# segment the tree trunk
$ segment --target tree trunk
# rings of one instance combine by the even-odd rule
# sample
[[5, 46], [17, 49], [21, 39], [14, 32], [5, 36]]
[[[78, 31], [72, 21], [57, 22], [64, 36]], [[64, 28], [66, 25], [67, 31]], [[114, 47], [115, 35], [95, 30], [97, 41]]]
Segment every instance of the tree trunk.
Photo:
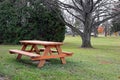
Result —
[[91, 38], [90, 33], [84, 33], [82, 37], [82, 43], [81, 47], [84, 48], [92, 48], [91, 42]]
[[98, 33], [97, 28], [96, 26], [93, 30], [94, 30], [94, 37], [98, 37]]
[[104, 30], [105, 34], [105, 37], [107, 37], [107, 33], [108, 31], [107, 30], [108, 26], [107, 25], [103, 25], [105, 26]]
[[84, 48], [92, 48], [91, 42], [91, 38], [92, 26], [91, 27], [92, 21], [92, 15], [90, 13], [86, 13], [85, 15], [86, 19], [85, 17], [85, 22], [83, 23], [84, 25], [84, 30], [82, 36], [81, 34], [82, 39], [82, 43], [81, 47]]

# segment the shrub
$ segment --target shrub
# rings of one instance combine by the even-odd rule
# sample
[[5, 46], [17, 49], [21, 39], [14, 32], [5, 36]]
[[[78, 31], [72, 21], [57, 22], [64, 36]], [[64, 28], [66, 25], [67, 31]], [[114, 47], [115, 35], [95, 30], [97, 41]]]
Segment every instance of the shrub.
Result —
[[[27, 6], [27, 1], [26, 4], [20, 4], [23, 6], [16, 5], [21, 3], [19, 1], [14, 3], [6, 0], [2, 2], [0, 2], [0, 22], [1, 20], [0, 27], [0, 43], [13, 44], [15, 44], [19, 43], [20, 40], [27, 39], [27, 40], [30, 39], [44, 40], [49, 41], [58, 41], [60, 42], [64, 40], [65, 34], [65, 26], [54, 11], [46, 8], [45, 5], [40, 5], [43, 3], [39, 2], [32, 1], [30, 6]], [[59, 11], [60, 13], [60, 10]]]

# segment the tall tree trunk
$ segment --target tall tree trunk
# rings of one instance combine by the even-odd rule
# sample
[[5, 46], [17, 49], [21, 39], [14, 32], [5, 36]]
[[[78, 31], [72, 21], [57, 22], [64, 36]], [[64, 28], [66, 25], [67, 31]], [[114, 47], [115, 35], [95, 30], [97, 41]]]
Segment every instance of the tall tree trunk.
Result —
[[84, 48], [92, 48], [91, 42], [91, 38], [90, 33], [84, 33], [82, 37], [82, 43], [81, 47]]
[[90, 13], [86, 13], [85, 15], [86, 19], [85, 17], [84, 28], [84, 30], [82, 36], [81, 34], [82, 39], [82, 43], [81, 47], [86, 48], [92, 48], [91, 42], [91, 38], [92, 26], [91, 27], [92, 21], [92, 15]]

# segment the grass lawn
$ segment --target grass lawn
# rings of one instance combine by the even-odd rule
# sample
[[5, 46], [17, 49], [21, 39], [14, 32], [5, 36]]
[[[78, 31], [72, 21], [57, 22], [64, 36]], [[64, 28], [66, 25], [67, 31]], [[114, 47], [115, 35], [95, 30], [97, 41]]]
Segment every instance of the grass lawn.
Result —
[[17, 55], [12, 54], [14, 55], [9, 54], [9, 49], [19, 49], [22, 47], [19, 45], [0, 45], [0, 76], [3, 77], [3, 75], [6, 79], [7, 80], [120, 80], [120, 37], [104, 37], [92, 38], [92, 44], [94, 48], [92, 49], [86, 49], [80, 48], [81, 42], [81, 41], [80, 37], [75, 37], [67, 36], [65, 39], [64, 44], [62, 47], [63, 50], [66, 51], [74, 52], [74, 54], [72, 57], [68, 57], [66, 58], [67, 64], [64, 64], [66, 65], [61, 64], [59, 59], [51, 59], [50, 62], [46, 63], [44, 67], [40, 68], [37, 68], [37, 64], [29, 60], [29, 57], [22, 57], [22, 59], [18, 61], [15, 59]]

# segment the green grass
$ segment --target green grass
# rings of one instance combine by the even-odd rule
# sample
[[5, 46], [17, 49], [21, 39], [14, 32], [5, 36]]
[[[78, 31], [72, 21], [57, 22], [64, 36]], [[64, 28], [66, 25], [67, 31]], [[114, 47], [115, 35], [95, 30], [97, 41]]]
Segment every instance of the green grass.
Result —
[[120, 80], [120, 37], [106, 37], [92, 38], [92, 44], [94, 48], [92, 49], [86, 49], [80, 48], [81, 42], [81, 41], [80, 37], [73, 37], [67, 36], [62, 47], [63, 50], [66, 51], [74, 52], [74, 54], [72, 57], [68, 57], [66, 58], [67, 64], [63, 65], [64, 64], [61, 64], [59, 59], [51, 59], [50, 62], [45, 64], [44, 67], [40, 68], [37, 68], [37, 64], [36, 64], [31, 61], [29, 61], [29, 57], [22, 57], [22, 59], [18, 61], [14, 58], [16, 58], [16, 55], [12, 54], [14, 55], [9, 54], [9, 49], [19, 49], [22, 47], [19, 45], [0, 45], [0, 75], [3, 75], [11, 80]]

